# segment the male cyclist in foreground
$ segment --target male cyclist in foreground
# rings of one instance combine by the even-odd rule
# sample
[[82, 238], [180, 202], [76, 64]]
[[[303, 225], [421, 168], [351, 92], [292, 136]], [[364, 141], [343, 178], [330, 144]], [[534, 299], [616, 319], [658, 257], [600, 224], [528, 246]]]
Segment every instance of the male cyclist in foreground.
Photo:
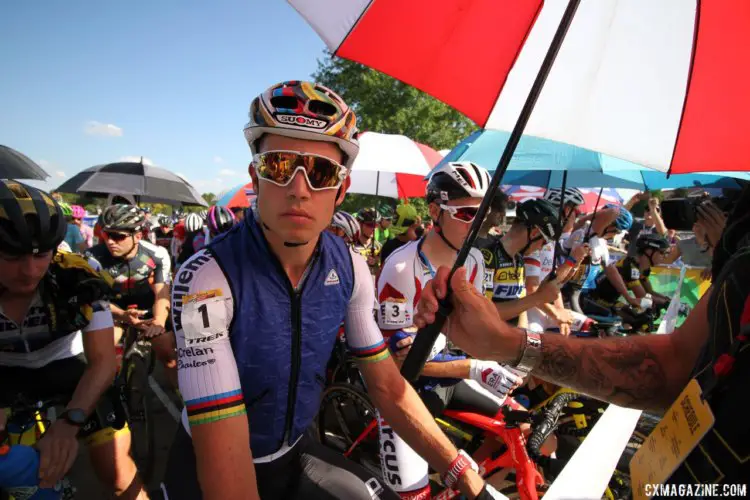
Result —
[[104, 210], [100, 217], [103, 241], [87, 251], [86, 255], [95, 258], [114, 280], [115, 296], [111, 302], [112, 316], [121, 325], [115, 327], [115, 343], [119, 342], [123, 332], [123, 327], [131, 326], [142, 330], [145, 337], [150, 339], [157, 357], [165, 365], [167, 375], [173, 386], [177, 387], [175, 344], [169, 317], [169, 304], [170, 262], [166, 249], [142, 240], [142, 230], [145, 218], [142, 212], [134, 205], [111, 205]]
[[373, 284], [365, 261], [346, 247], [342, 240], [325, 231], [350, 182], [347, 175], [358, 152], [355, 115], [337, 94], [322, 86], [306, 82], [292, 81], [275, 85], [253, 100], [245, 133], [254, 159], [249, 172], [257, 192], [257, 211], [248, 211], [243, 222], [219, 237], [183, 265], [176, 277], [172, 298], [178, 342], [180, 390], [186, 402], [183, 421], [174, 442], [164, 482], [168, 497], [180, 499], [313, 498], [369, 499], [398, 497], [370, 474], [305, 435], [318, 410], [326, 365], [341, 322], [346, 319], [347, 341], [366, 380], [371, 398], [386, 418], [433, 466], [472, 499], [483, 491], [483, 481], [441, 432], [411, 386], [402, 378], [391, 358], [372, 314], [374, 301]]
[[40, 486], [51, 487], [67, 473], [76, 459], [78, 447], [77, 437], [85, 438], [93, 467], [101, 481], [110, 486], [121, 498], [145, 498], [135, 465], [129, 455], [130, 433], [115, 403], [118, 394], [109, 390], [115, 377], [116, 363], [112, 340], [113, 322], [107, 299], [111, 291], [109, 282], [89, 266], [85, 259], [75, 255], [55, 251], [65, 235], [67, 225], [60, 206], [46, 193], [18, 182], [3, 180], [0, 186], [0, 410], [15, 403], [19, 396], [32, 401], [63, 397], [69, 398], [65, 410], [48, 429], [36, 446], [40, 453]]

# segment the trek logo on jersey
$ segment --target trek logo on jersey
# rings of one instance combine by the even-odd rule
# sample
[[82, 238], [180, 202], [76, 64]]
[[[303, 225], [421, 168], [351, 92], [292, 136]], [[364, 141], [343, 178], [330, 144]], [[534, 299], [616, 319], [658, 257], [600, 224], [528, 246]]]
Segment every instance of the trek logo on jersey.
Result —
[[328, 274], [327, 278], [325, 279], [324, 286], [328, 286], [337, 285], [340, 283], [340, 279], [335, 269], [331, 269]]
[[305, 117], [297, 115], [277, 114], [276, 115], [277, 120], [282, 123], [287, 124], [311, 128], [318, 129], [322, 129], [327, 126], [327, 122], [313, 118], [309, 117]]

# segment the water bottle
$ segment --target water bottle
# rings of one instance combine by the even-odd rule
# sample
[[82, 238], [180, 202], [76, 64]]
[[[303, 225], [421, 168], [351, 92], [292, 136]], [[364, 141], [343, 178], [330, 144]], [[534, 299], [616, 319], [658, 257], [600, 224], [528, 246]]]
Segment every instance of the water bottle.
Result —
[[33, 447], [22, 445], [8, 446], [4, 445], [0, 447], [0, 489], [11, 495], [17, 500], [60, 500], [61, 496], [60, 488], [42, 488], [38, 487], [39, 479], [39, 469], [40, 461], [39, 454]]

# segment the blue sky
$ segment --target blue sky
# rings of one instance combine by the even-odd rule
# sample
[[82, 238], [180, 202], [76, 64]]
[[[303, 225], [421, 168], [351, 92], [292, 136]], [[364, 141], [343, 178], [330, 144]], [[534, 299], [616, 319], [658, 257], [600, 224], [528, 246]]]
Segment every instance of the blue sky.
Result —
[[283, 0], [132, 0], [125, 2], [93, 0], [3, 0], [0, 4], [0, 75], [0, 143], [18, 149], [42, 165], [53, 177], [41, 185], [49, 190], [86, 167], [131, 156], [144, 156], [157, 165], [184, 175], [201, 192], [217, 192], [248, 180], [247, 165], [251, 157], [242, 133], [251, 99], [273, 83], [289, 79], [306, 79], [316, 68], [325, 45], [297, 13]]

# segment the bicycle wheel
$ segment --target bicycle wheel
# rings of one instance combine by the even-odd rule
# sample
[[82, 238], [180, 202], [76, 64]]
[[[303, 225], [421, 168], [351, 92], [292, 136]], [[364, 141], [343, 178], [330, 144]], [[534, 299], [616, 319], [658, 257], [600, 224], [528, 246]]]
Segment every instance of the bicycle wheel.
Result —
[[148, 483], [152, 478], [154, 470], [155, 454], [155, 441], [152, 403], [148, 381], [153, 365], [153, 357], [150, 349], [136, 348], [130, 352], [126, 362], [126, 402], [128, 417], [128, 422], [131, 432], [131, 455], [135, 462], [143, 482]]
[[[375, 409], [367, 396], [354, 386], [347, 384], [333, 384], [323, 392], [321, 405], [317, 420], [318, 438], [322, 444], [342, 454], [349, 450], [357, 438], [361, 436], [371, 422], [377, 418]], [[349, 457], [377, 475], [381, 475], [377, 429], [359, 443]]]

